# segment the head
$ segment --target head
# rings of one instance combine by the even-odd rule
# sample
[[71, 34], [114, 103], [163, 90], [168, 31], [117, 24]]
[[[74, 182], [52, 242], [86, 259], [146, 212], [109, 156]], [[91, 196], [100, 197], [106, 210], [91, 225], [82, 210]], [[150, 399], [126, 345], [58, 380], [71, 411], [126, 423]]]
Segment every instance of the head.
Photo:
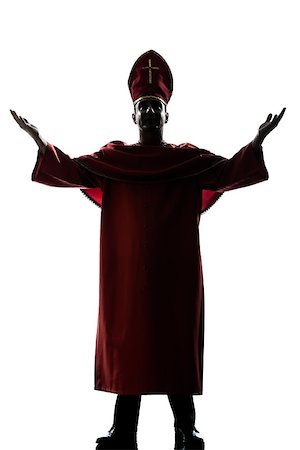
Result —
[[134, 112], [132, 116], [134, 123], [139, 126], [140, 130], [146, 131], [162, 129], [164, 124], [168, 122], [169, 115], [166, 110], [166, 104], [158, 98], [144, 98], [137, 102], [134, 106]]

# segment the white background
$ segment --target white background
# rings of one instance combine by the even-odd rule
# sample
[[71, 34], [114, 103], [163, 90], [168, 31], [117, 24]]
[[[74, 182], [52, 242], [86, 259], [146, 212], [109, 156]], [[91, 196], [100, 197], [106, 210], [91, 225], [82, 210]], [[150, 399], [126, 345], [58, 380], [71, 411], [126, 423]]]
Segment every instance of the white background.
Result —
[[[205, 438], [207, 450], [299, 449], [299, 276], [298, 199], [299, 157], [299, 27], [296, 1], [163, 1], [19, 1], [2, 1], [0, 15], [1, 57], [0, 109], [1, 145], [1, 299], [0, 307], [1, 377], [0, 383], [1, 415], [0, 448], [94, 450], [96, 437], [105, 436], [112, 423], [116, 394], [93, 391], [94, 359], [98, 298], [100, 210], [77, 189], [53, 188], [30, 181], [38, 147], [12, 118], [8, 109], [13, 109], [38, 127], [42, 136], [73, 157], [94, 152], [111, 140], [138, 142], [138, 129], [131, 120], [132, 106], [127, 81], [133, 63], [145, 50], [154, 49], [166, 59], [174, 75], [174, 91], [168, 107], [170, 117], [164, 131], [164, 140], [174, 143], [188, 142], [229, 158], [253, 139], [268, 113], [279, 114], [283, 107], [288, 108], [281, 122], [262, 145], [269, 176], [268, 181], [226, 193], [201, 219], [200, 227], [205, 289], [205, 351], [203, 396], [194, 396], [197, 428]], [[173, 416], [166, 395], [142, 396], [138, 434], [139, 450], [174, 448]]]

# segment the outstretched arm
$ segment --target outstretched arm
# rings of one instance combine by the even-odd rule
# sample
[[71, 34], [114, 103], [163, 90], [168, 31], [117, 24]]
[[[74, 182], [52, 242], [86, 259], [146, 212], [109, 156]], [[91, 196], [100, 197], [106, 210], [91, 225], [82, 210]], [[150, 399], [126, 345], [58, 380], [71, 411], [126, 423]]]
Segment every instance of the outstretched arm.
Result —
[[37, 127], [27, 121], [27, 119], [17, 115], [14, 111], [10, 110], [12, 115], [21, 128], [25, 130], [35, 141], [39, 148], [37, 159], [31, 178], [34, 181], [51, 186], [62, 187], [76, 187], [81, 188], [102, 187], [102, 178], [91, 173], [58, 148], [51, 144], [41, 137]]
[[276, 114], [271, 122], [272, 114], [269, 114], [266, 121], [260, 126], [257, 134], [253, 141], [244, 147], [231, 158], [229, 159], [212, 154], [208, 155], [212, 160], [216, 159], [216, 165], [212, 164], [212, 167], [199, 177], [200, 186], [204, 189], [221, 193], [231, 190], [251, 185], [268, 179], [268, 173], [264, 163], [262, 148], [262, 143], [266, 136], [277, 126], [283, 115], [286, 108], [283, 108], [278, 118]]

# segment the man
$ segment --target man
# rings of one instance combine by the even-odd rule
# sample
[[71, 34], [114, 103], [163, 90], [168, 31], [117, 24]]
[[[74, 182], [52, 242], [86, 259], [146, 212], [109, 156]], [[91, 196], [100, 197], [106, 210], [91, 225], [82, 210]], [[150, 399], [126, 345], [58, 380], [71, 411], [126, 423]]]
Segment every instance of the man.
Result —
[[195, 426], [195, 412], [192, 394], [201, 395], [203, 391], [204, 303], [203, 280], [198, 228], [201, 214], [211, 207], [225, 191], [248, 186], [268, 179], [268, 173], [264, 163], [261, 144], [268, 133], [277, 126], [284, 113], [285, 107], [278, 116], [269, 114], [265, 123], [260, 126], [256, 137], [231, 158], [227, 159], [188, 143], [178, 145], [166, 143], [163, 139], [163, 126], [168, 120], [167, 105], [173, 90], [173, 78], [168, 64], [157, 52], [150, 50], [138, 58], [132, 68], [128, 82], [130, 92], [134, 105], [133, 122], [139, 126], [139, 143], [128, 145], [121, 141], [112, 141], [93, 154], [72, 159], [56, 147], [46, 142], [39, 134], [38, 129], [11, 110], [17, 123], [34, 138], [39, 147], [37, 161], [32, 174], [32, 180], [52, 186], [77, 187], [92, 201], [101, 208], [100, 271], [99, 309], [95, 358], [95, 389], [118, 394], [116, 402], [113, 426], [106, 437], [98, 438], [96, 449], [137, 449], [136, 436], [141, 394], [167, 394], [174, 414], [175, 436], [175, 449], [204, 449], [204, 442]]

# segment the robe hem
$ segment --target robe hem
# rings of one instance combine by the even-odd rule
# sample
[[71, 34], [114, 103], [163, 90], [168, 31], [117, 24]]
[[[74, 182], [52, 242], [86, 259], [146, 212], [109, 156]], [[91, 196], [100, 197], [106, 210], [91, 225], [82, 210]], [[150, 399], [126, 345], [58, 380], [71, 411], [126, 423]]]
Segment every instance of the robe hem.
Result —
[[193, 392], [189, 391], [187, 392], [161, 391], [147, 391], [131, 392], [129, 393], [122, 390], [104, 387], [94, 387], [94, 390], [108, 392], [123, 395], [169, 395], [173, 394], [178, 395], [203, 395], [202, 391]]

